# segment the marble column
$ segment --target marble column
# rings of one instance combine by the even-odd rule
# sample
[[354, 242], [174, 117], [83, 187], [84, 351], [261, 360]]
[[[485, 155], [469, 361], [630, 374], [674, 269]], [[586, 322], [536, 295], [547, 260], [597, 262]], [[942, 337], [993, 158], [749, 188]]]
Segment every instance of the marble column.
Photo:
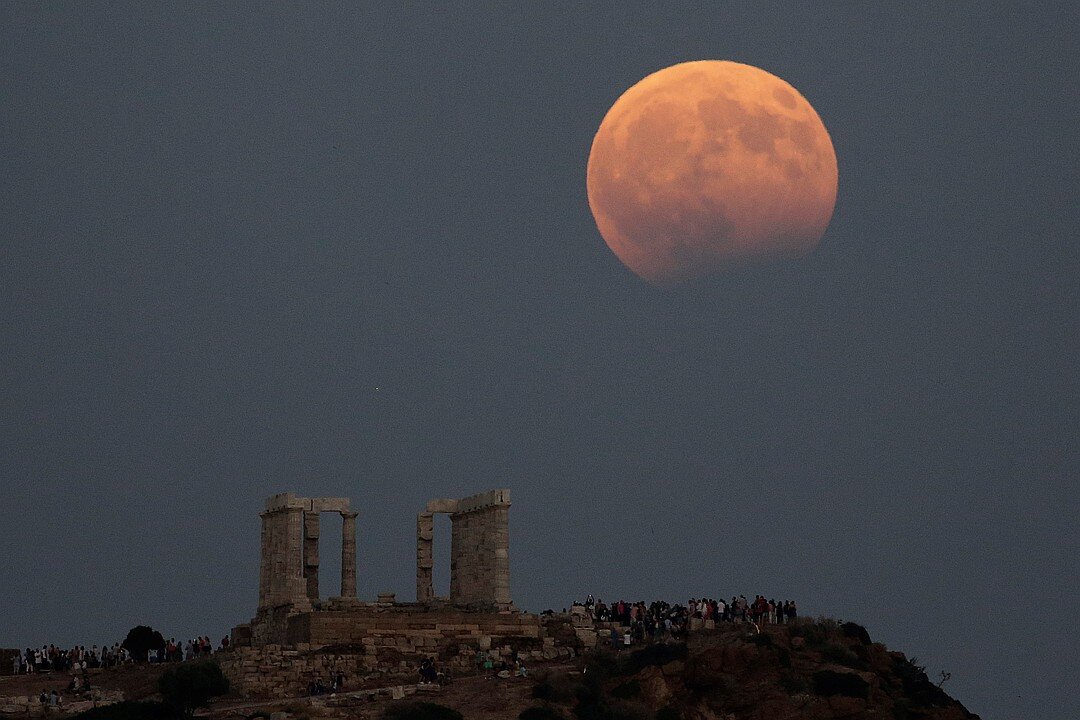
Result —
[[303, 571], [306, 582], [306, 596], [313, 601], [318, 601], [320, 596], [319, 575], [320, 558], [319, 553], [320, 531], [320, 513], [307, 510], [304, 514], [304, 541], [303, 545], [304, 563]]
[[434, 599], [433, 582], [433, 543], [434, 521], [433, 514], [429, 512], [423, 512], [417, 515], [417, 560], [416, 583], [416, 601], [420, 603], [430, 602]]
[[272, 563], [271, 530], [271, 513], [264, 512], [259, 514], [261, 519], [259, 594], [258, 609], [270, 606]]
[[283, 512], [284, 518], [284, 537], [281, 545], [283, 549], [282, 602], [298, 603], [303, 604], [306, 600], [306, 588], [304, 578], [302, 538], [304, 510], [300, 508], [289, 508]]
[[342, 552], [341, 575], [341, 598], [357, 598], [356, 520], [358, 513], [354, 512], [342, 512]]

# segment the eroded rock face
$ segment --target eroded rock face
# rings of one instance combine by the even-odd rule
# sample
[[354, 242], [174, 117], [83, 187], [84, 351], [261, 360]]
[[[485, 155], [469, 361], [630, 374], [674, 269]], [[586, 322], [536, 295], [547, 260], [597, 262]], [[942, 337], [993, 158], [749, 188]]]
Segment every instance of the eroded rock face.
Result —
[[691, 634], [685, 659], [672, 662], [653, 652], [658, 662], [639, 668], [641, 662], [629, 662], [642, 704], [654, 710], [673, 705], [686, 720], [773, 720], [787, 717], [832, 720], [872, 717], [929, 720], [978, 720], [975, 716], [928, 679], [922, 669], [908, 661], [902, 654], [888, 651], [883, 645], [871, 642], [866, 630], [856, 625], [806, 621], [793, 626], [771, 626], [759, 635], [739, 625]]

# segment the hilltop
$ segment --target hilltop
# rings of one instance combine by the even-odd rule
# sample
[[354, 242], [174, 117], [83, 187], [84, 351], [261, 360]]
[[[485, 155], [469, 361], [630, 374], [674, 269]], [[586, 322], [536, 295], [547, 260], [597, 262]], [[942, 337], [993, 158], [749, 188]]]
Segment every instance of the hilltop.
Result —
[[[269, 718], [272, 712], [290, 720], [328, 718], [380, 718], [389, 710], [420, 698], [456, 710], [464, 720], [512, 720], [528, 708], [533, 720], [745, 720], [880, 718], [887, 720], [978, 720], [927, 676], [917, 663], [873, 640], [865, 629], [852, 623], [804, 619], [794, 624], [767, 626], [759, 633], [749, 624], [721, 624], [715, 629], [694, 631], [683, 641], [652, 644], [624, 651], [600, 647], [570, 664], [563, 660], [533, 665], [528, 678], [460, 677], [446, 687], [416, 686], [408, 674], [392, 680], [395, 686], [330, 696], [259, 702], [233, 697], [222, 698], [200, 714], [212, 718]], [[96, 672], [95, 683], [103, 689], [122, 689], [129, 700], [152, 699], [161, 666], [138, 665]], [[0, 696], [12, 695], [16, 689], [39, 691], [45, 678], [0, 678]]]

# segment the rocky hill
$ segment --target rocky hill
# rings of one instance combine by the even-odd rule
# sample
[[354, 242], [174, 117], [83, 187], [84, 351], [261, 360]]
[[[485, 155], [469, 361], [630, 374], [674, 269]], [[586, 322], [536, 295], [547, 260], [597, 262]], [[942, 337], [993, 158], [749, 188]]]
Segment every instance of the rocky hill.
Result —
[[581, 676], [550, 676], [542, 678], [536, 692], [552, 711], [584, 720], [613, 720], [617, 718], [704, 720], [755, 720], [871, 718], [894, 720], [959, 720], [977, 718], [928, 679], [923, 669], [902, 655], [872, 641], [865, 629], [855, 624], [805, 620], [794, 626], [772, 626], [757, 634], [750, 625], [723, 625], [719, 629], [694, 632], [685, 643], [653, 645], [624, 656], [601, 652], [593, 655]]
[[[382, 720], [408, 708], [407, 704], [421, 698], [453, 710], [461, 715], [421, 715], [416, 717], [459, 717], [465, 720], [656, 720], [830, 720], [866, 718], [889, 720], [978, 720], [930, 680], [921, 667], [901, 654], [872, 641], [866, 630], [856, 624], [805, 620], [791, 626], [768, 626], [758, 634], [750, 624], [722, 624], [716, 629], [693, 631], [687, 640], [614, 651], [602, 646], [568, 663], [565, 659], [530, 664], [530, 678], [498, 677], [492, 672], [475, 676], [459, 676], [449, 687], [417, 686], [411, 673], [396, 680], [396, 693], [361, 690], [334, 695], [253, 702], [234, 696], [217, 699], [201, 716], [223, 720], [276, 717], [292, 720]], [[161, 666], [138, 665], [92, 672], [94, 686], [110, 692], [121, 692], [128, 700], [154, 699]], [[0, 678], [0, 695], [36, 694], [43, 687], [61, 689], [67, 675], [61, 674]], [[128, 707], [128, 718], [144, 717]], [[145, 718], [157, 717], [148, 705]], [[566, 632], [575, 633], [567, 620]], [[26, 717], [25, 706], [17, 715]]]

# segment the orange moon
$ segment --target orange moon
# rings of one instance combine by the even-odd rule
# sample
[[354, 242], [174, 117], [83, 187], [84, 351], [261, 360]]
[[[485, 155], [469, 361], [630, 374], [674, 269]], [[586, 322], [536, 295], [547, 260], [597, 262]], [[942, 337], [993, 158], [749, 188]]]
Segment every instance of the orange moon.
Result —
[[728, 61], [698, 61], [679, 64], [653, 73], [628, 89], [606, 113], [593, 142], [587, 166], [588, 200], [598, 228], [607, 245], [628, 268], [653, 285], [668, 286], [695, 279], [744, 262], [801, 256], [816, 248], [833, 214], [839, 179], [836, 156], [826, 128], [807, 100], [787, 82], [759, 68]]

